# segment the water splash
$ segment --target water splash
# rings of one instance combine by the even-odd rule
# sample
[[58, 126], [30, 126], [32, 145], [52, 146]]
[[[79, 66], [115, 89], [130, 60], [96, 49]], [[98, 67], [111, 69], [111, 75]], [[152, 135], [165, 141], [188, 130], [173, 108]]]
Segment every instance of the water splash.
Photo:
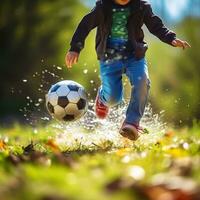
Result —
[[158, 114], [153, 114], [152, 110], [150, 105], [147, 106], [144, 116], [141, 122], [141, 126], [148, 129], [149, 134], [142, 134], [138, 141], [132, 142], [126, 140], [119, 134], [119, 130], [122, 123], [125, 118], [127, 103], [123, 102], [119, 105], [112, 108], [109, 115], [107, 119], [103, 120], [97, 119], [94, 110], [94, 104], [92, 101], [89, 105], [89, 109], [83, 118], [78, 121], [71, 123], [56, 123], [51, 126], [56, 129], [57, 137], [56, 135], [56, 140], [58, 144], [71, 150], [81, 149], [80, 146], [86, 147], [88, 149], [94, 149], [95, 146], [100, 147], [105, 144], [111, 145], [113, 148], [117, 148], [132, 147], [136, 145], [148, 146], [149, 144], [153, 144], [157, 142], [163, 135], [165, 131], [165, 124], [161, 121], [161, 117], [162, 113]]
[[[143, 134], [136, 143], [128, 142], [122, 138], [119, 134], [119, 130], [122, 123], [125, 118], [126, 109], [129, 102], [123, 102], [119, 105], [112, 108], [109, 115], [107, 119], [103, 120], [97, 119], [94, 110], [94, 100], [90, 100], [88, 112], [78, 121], [73, 122], [69, 123], [54, 121], [52, 119], [47, 112], [43, 111], [45, 105], [45, 101], [44, 97], [50, 87], [51, 84], [64, 79], [59, 75], [58, 75], [62, 68], [58, 66], [54, 65], [52, 71], [45, 69], [40, 72], [35, 72], [32, 76], [33, 80], [39, 79], [38, 84], [38, 90], [40, 93], [40, 97], [35, 98], [30, 96], [31, 95], [25, 97], [26, 101], [27, 101], [26, 105], [22, 108], [20, 110], [30, 125], [46, 123], [53, 122], [48, 125], [48, 127], [51, 126], [51, 131], [54, 131], [57, 143], [65, 148], [72, 150], [81, 149], [93, 149], [96, 147], [105, 147], [110, 145], [114, 148], [131, 147], [135, 145], [139, 145], [148, 146], [149, 144], [156, 143], [163, 135], [165, 131], [166, 124], [162, 122], [162, 118], [163, 112], [158, 114], [154, 114], [150, 105], [147, 106], [143, 117], [141, 122], [141, 126], [149, 130], [149, 134]], [[82, 74], [87, 74], [89, 69], [84, 69]], [[95, 82], [94, 80], [90, 80], [90, 84], [94, 86]], [[28, 84], [29, 80], [23, 79], [27, 82], [23, 82]], [[127, 84], [127, 80], [126, 79], [123, 84]], [[98, 69], [94, 69], [95, 74]], [[95, 86], [94, 88], [95, 92], [97, 89]], [[83, 66], [86, 67], [86, 64]]]
[[37, 96], [31, 95], [31, 94], [24, 96], [24, 100], [25, 102], [24, 106], [19, 109], [19, 113], [20, 112], [23, 114], [24, 118], [29, 124], [34, 126], [40, 124], [47, 123], [51, 118], [45, 110], [44, 112], [45, 104], [45, 95], [48, 91], [51, 85], [61, 80], [65, 79], [61, 76], [63, 68], [59, 66], [55, 65], [54, 64], [50, 70], [45, 67], [40, 71], [38, 71], [34, 72], [31, 76], [23, 78], [23, 79], [19, 81], [24, 83], [22, 84], [20, 89], [11, 88], [11, 93], [14, 94], [18, 93], [27, 94], [23, 90], [29, 85], [27, 84], [31, 85], [34, 81], [34, 85], [36, 88], [34, 93], [38, 92], [37, 93]]

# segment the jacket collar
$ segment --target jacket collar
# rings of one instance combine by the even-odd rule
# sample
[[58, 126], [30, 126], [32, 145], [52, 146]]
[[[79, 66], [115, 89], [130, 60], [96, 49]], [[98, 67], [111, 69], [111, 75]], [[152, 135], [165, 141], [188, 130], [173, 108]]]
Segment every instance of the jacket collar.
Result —
[[141, 8], [141, 0], [133, 0], [130, 5], [131, 5], [131, 10], [134, 11], [142, 9]]

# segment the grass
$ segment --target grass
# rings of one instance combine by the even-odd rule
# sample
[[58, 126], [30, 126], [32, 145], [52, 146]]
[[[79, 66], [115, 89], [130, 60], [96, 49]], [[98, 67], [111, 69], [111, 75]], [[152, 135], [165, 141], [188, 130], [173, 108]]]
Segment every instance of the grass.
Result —
[[[168, 130], [155, 143], [145, 144], [139, 142], [134, 144], [126, 140], [121, 139], [125, 145], [117, 148], [111, 140], [100, 141], [99, 143], [89, 147], [79, 141], [73, 143], [73, 147], [69, 147], [60, 144], [55, 129], [51, 126], [34, 128], [16, 125], [11, 128], [0, 130], [0, 196], [2, 200], [19, 199], [57, 199], [106, 200], [153, 199], [164, 199], [163, 195], [171, 195], [172, 199], [199, 199], [200, 171], [200, 125], [195, 122], [193, 127], [189, 129], [185, 128], [181, 130]], [[150, 138], [152, 133], [147, 136]], [[187, 188], [183, 187], [187, 184]]]

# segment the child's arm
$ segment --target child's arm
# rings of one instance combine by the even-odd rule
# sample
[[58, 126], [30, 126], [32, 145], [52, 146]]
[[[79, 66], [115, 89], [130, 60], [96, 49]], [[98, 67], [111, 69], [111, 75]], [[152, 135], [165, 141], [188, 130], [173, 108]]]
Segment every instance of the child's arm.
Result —
[[67, 67], [71, 69], [72, 65], [77, 63], [80, 51], [84, 48], [84, 46], [85, 40], [91, 30], [98, 26], [98, 25], [102, 19], [103, 16], [102, 15], [101, 5], [97, 3], [94, 9], [82, 19], [77, 28], [72, 38], [70, 45], [71, 47], [68, 53], [67, 54], [65, 59]]
[[177, 47], [181, 47], [184, 49], [191, 46], [185, 41], [183, 41], [181, 40], [176, 38], [176, 34], [168, 29], [163, 23], [161, 19], [153, 13], [152, 9], [150, 4], [145, 1], [144, 3], [145, 13], [144, 18], [144, 22], [150, 32], [156, 36], [162, 41], [173, 46]]
[[176, 39], [172, 41], [172, 45], [175, 47], [179, 47], [185, 49], [186, 48], [190, 48], [191, 47], [189, 43], [185, 41], [183, 41], [179, 39]]

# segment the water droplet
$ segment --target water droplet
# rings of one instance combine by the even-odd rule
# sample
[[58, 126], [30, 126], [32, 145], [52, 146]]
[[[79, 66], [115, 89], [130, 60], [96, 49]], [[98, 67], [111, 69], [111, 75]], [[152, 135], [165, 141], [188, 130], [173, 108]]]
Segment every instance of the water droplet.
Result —
[[128, 163], [132, 160], [131, 159], [129, 155], [127, 155], [123, 157], [121, 161], [124, 163]]
[[58, 70], [62, 70], [62, 68], [58, 66], [57, 67]]
[[140, 180], [144, 179], [145, 175], [145, 172], [143, 168], [139, 166], [132, 166], [128, 168], [128, 175], [134, 179], [136, 180]]
[[36, 130], [35, 128], [33, 131], [34, 134], [37, 134], [38, 132], [37, 128]]
[[85, 74], [89, 73], [88, 72], [88, 69], [84, 69], [83, 72]]
[[142, 158], [144, 158], [148, 155], [147, 154], [146, 152], [142, 152], [141, 155]]
[[42, 103], [40, 102], [43, 102], [43, 99], [39, 98], [38, 101], [38, 102]]
[[41, 120], [48, 121], [51, 119], [48, 117], [41, 117]]
[[4, 140], [5, 143], [8, 143], [9, 139], [8, 137], [5, 137]]
[[183, 148], [186, 150], [190, 149], [189, 148], [189, 144], [185, 142], [184, 144], [183, 142]]

